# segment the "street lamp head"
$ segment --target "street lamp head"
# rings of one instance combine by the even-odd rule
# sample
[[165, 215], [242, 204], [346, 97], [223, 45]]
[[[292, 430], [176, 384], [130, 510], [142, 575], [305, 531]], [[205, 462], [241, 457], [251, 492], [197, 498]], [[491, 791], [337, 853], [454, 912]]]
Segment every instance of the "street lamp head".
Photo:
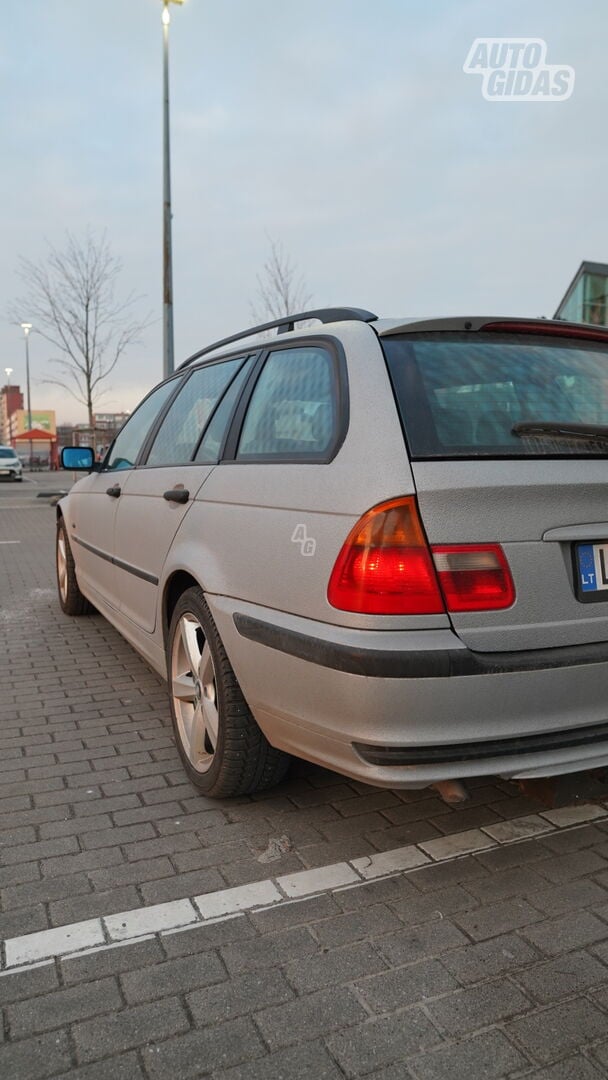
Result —
[[29, 333], [32, 328], [32, 324], [24, 322], [20, 324], [22, 329], [23, 329], [26, 337], [27, 337]]
[[7, 384], [10, 380], [10, 377], [13, 371], [13, 369], [9, 367], [4, 368], [7, 378]]

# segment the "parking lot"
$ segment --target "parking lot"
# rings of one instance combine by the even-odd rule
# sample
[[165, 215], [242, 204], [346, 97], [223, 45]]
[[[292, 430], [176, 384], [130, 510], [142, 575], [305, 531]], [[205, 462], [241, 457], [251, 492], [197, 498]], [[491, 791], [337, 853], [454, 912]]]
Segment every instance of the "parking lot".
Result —
[[39, 474], [20, 485], [0, 485], [0, 720], [0, 936], [4, 942], [0, 978], [0, 1076], [10, 1079], [69, 1076], [71, 1080], [212, 1077], [216, 1080], [328, 1080], [364, 1076], [379, 1080], [442, 1080], [449, 1077], [591, 1080], [608, 1074], [608, 812], [599, 802], [554, 811], [503, 780], [473, 782], [465, 806], [451, 809], [432, 791], [386, 791], [371, 788], [297, 761], [284, 784], [263, 795], [220, 802], [204, 798], [186, 781], [173, 742], [164, 684], [100, 615], [76, 620], [63, 616], [56, 601], [53, 563], [54, 511], [40, 494], [65, 485], [66, 476]]

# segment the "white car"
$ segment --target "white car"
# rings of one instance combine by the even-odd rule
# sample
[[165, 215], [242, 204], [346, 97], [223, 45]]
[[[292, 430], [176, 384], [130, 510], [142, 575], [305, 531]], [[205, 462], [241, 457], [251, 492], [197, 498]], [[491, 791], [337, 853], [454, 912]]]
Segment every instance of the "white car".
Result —
[[13, 448], [9, 446], [0, 445], [0, 478], [18, 482], [22, 482], [22, 475], [23, 469], [22, 464]]

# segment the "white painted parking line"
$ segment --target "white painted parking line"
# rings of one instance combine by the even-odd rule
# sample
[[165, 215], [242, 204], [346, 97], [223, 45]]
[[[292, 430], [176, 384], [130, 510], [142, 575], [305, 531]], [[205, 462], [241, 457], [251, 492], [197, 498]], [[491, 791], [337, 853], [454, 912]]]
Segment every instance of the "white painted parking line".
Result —
[[359, 874], [367, 880], [397, 872], [415, 868], [430, 862], [430, 858], [421, 851], [414, 844], [402, 848], [386, 851], [352, 860], [352, 865]]
[[98, 918], [8, 939], [5, 943], [6, 966], [11, 967], [70, 952], [75, 952], [88, 947], [101, 944], [105, 941], [102, 925]]
[[582, 804], [578, 806], [546, 811], [475, 829], [372, 855], [214, 892], [120, 913], [8, 939], [4, 942], [5, 960], [0, 975], [11, 974], [36, 966], [49, 959], [98, 952], [145, 939], [157, 934], [164, 935], [243, 916], [245, 911], [293, 904], [315, 894], [360, 886], [378, 878], [413, 873], [425, 865], [459, 859], [468, 854], [523, 842], [543, 833], [560, 830], [573, 831], [608, 815], [608, 809], [598, 804]]
[[585, 823], [604, 817], [608, 815], [608, 810], [602, 806], [591, 804], [582, 804], [574, 806], [559, 808], [552, 810], [542, 812], [540, 816], [558, 827], [563, 827]]
[[554, 830], [555, 826], [538, 815], [531, 815], [526, 817], [497, 822], [483, 827], [482, 831], [486, 833], [501, 844], [520, 839], [531, 838]]
[[263, 905], [271, 905], [282, 900], [282, 895], [270, 879], [245, 885], [218, 891], [194, 897], [193, 901], [204, 919], [209, 919], [219, 916], [246, 910]]
[[112, 941], [119, 941], [140, 936], [144, 934], [154, 933], [170, 928], [187, 925], [197, 921], [199, 915], [194, 908], [190, 899], [186, 898], [152, 906], [137, 909], [105, 917], [103, 921], [107, 931]]
[[276, 879], [277, 884], [287, 897], [297, 898], [329, 890], [344, 885], [359, 881], [361, 876], [347, 863], [343, 862], [309, 870], [302, 871], [282, 876]]
[[0, 540], [0, 545], [18, 545], [22, 542], [19, 540]]
[[421, 842], [419, 846], [436, 861], [442, 861], [446, 859], [474, 852], [495, 846], [496, 842], [493, 838], [485, 834], [479, 829], [474, 829], [441, 837], [425, 842]]

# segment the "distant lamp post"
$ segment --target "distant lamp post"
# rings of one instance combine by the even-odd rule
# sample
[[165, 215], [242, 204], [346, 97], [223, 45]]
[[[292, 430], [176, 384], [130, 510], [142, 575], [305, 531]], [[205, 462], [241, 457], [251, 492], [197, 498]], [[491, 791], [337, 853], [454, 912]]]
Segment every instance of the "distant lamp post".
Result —
[[[28, 432], [32, 430], [31, 398], [30, 387], [29, 349], [29, 334], [32, 328], [32, 324], [24, 322], [20, 324], [24, 332], [25, 342], [26, 364], [26, 384], [27, 400], [28, 422]], [[29, 444], [29, 463], [30, 471], [32, 471], [33, 461], [33, 446], [31, 438]]]
[[174, 370], [173, 294], [172, 273], [172, 231], [170, 163], [170, 123], [169, 100], [169, 47], [170, 3], [182, 4], [185, 0], [162, 0], [163, 5], [162, 16], [163, 38], [163, 376], [167, 378]]

